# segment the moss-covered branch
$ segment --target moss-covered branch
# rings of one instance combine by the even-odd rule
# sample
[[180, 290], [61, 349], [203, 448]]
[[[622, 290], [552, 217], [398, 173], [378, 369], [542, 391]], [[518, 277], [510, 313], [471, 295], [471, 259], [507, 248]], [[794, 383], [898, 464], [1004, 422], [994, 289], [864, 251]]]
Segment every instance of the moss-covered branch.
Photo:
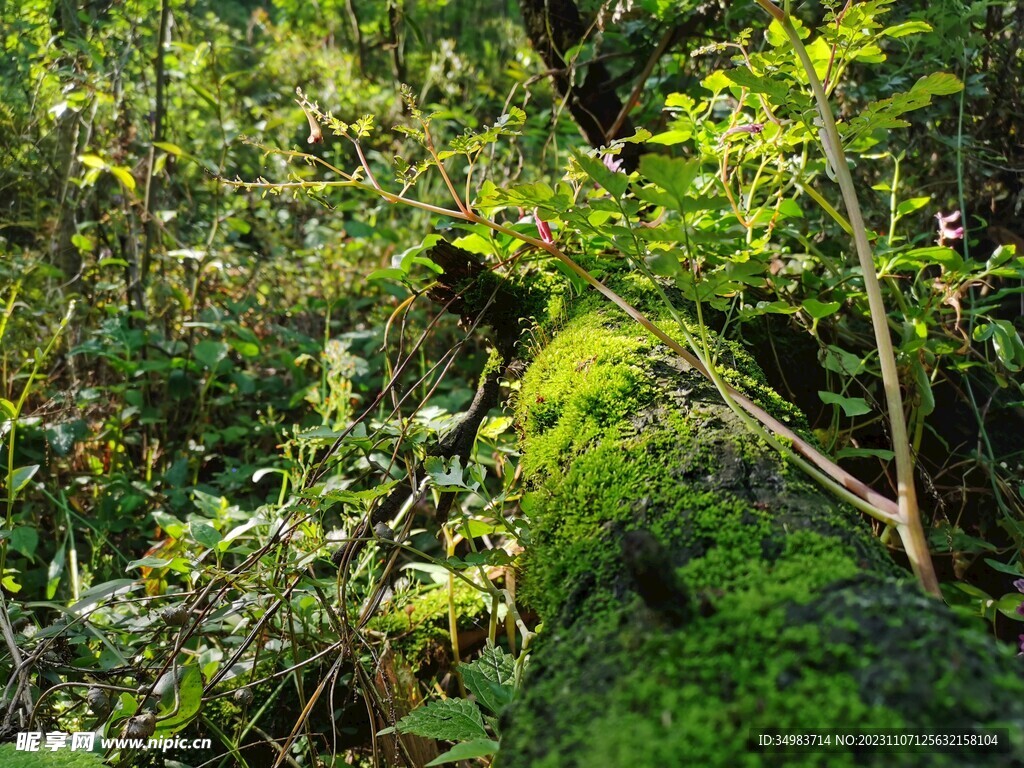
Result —
[[[594, 766], [889, 765], [1007, 765], [1009, 754], [816, 753], [782, 758], [757, 751], [751, 736], [759, 729], [950, 728], [961, 731], [1007, 725], [1017, 761], [1024, 757], [1024, 682], [1014, 653], [921, 592], [910, 575], [894, 565], [864, 520], [781, 463], [777, 453], [751, 439], [711, 385], [613, 307], [589, 299], [534, 362], [524, 379], [518, 409], [533, 543], [524, 566], [522, 594], [539, 610], [544, 627], [520, 698], [505, 719], [500, 768]], [[722, 355], [748, 378], [730, 382], [799, 430], [804, 419], [761, 384], [759, 372], [739, 349]], [[645, 303], [643, 286], [621, 288], [641, 306]]]

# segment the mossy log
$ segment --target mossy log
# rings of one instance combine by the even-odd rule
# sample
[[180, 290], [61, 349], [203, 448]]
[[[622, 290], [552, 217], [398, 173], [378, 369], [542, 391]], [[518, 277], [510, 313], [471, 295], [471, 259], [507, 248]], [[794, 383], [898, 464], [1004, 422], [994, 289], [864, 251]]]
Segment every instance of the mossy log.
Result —
[[[713, 386], [610, 305], [596, 298], [581, 301], [549, 345], [537, 354], [521, 384], [518, 404], [531, 539], [522, 571], [522, 598], [538, 610], [543, 623], [522, 691], [503, 721], [500, 768], [524, 768], [809, 765], [1024, 765], [1024, 670], [1012, 647], [1001, 646], [976, 624], [923, 594], [908, 572], [895, 565], [863, 517], [829, 496], [747, 431]], [[766, 729], [800, 729], [814, 734], [879, 727], [984, 734], [1003, 726], [1000, 753], [969, 750], [964, 753], [839, 750], [781, 755], [759, 750], [755, 734]], [[740, 374], [730, 381], [798, 430], [804, 418], [765, 386], [760, 373], [741, 349], [723, 345], [719, 360]], [[646, 291], [637, 284], [629, 298], [643, 304]]]

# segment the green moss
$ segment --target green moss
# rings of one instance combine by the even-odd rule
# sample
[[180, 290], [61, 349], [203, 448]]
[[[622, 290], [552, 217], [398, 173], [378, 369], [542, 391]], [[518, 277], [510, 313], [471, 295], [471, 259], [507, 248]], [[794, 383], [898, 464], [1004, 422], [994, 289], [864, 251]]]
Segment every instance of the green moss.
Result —
[[64, 749], [50, 750], [45, 747], [45, 741], [42, 742], [38, 752], [18, 751], [15, 745], [11, 743], [0, 745], [0, 763], [8, 768], [79, 768], [98, 767], [104, 765], [102, 753], [87, 752], [79, 750], [71, 751], [69, 739]]
[[[531, 523], [532, 544], [524, 559], [520, 595], [539, 612], [545, 626], [522, 694], [506, 721], [499, 764], [503, 767], [619, 766], [921, 765], [922, 755], [827, 753], [772, 757], [751, 748], [750, 729], [989, 725], [1009, 718], [1024, 733], [1024, 685], [991, 640], [973, 628], [963, 628], [942, 605], [922, 596], [888, 557], [858, 514], [829, 498], [750, 435], [709, 384], [617, 311], [588, 297], [535, 361], [522, 384], [517, 412], [523, 435], [523, 465], [529, 490], [523, 508]], [[633, 529], [652, 535], [664, 547], [665, 580], [700, 613], [685, 621], [647, 598], [624, 544]], [[804, 429], [803, 418], [773, 393], [741, 349], [723, 346], [722, 358], [738, 366], [732, 382], [797, 429]], [[638, 280], [619, 286], [631, 302], [654, 314], [657, 308]], [[962, 764], [963, 757], [931, 753], [928, 765]], [[1006, 756], [971, 756], [977, 765], [1000, 765]]]
[[[449, 622], [449, 591], [446, 585], [430, 586], [399, 593], [369, 624], [374, 631], [387, 634], [392, 650], [410, 662], [427, 669], [439, 664], [449, 664], [451, 656], [451, 638]], [[482, 593], [460, 580], [455, 580], [453, 591], [458, 630], [467, 630], [479, 625], [488, 608]]]
[[[791, 518], [806, 526], [806, 498], [820, 504], [818, 493], [801, 481], [791, 482], [766, 447], [750, 437], [736, 417], [720, 405], [717, 390], [613, 307], [589, 300], [531, 367], [518, 400], [518, 420], [524, 432], [523, 467], [533, 490], [525, 503], [538, 545], [526, 556], [524, 594], [545, 616], [555, 611], [571, 586], [586, 583], [588, 574], [614, 572], [620, 554], [609, 543], [615, 533], [643, 525], [682, 553], [679, 559], [693, 563], [679, 572], [699, 588], [719, 587], [758, 574], [763, 557], [782, 552], [784, 540], [777, 521]], [[849, 514], [827, 505], [816, 517], [818, 528], [832, 534], [844, 531], [862, 559], [884, 560], [869, 536], [843, 519]], [[741, 480], [745, 495], [730, 494], [720, 486]], [[777, 404], [776, 411], [802, 424], [798, 415]], [[748, 369], [754, 368], [738, 349], [733, 356]], [[763, 498], [773, 503], [772, 512], [754, 506]], [[763, 382], [748, 376], [748, 390], [756, 390]], [[628, 297], [639, 304], [640, 294]]]

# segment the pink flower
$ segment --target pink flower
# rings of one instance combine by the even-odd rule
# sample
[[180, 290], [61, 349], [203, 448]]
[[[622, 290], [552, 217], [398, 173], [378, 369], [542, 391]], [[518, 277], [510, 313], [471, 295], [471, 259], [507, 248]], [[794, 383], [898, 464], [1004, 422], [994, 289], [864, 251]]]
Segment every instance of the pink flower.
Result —
[[617, 173], [623, 172], [624, 168], [624, 164], [622, 158], [611, 154], [605, 154], [602, 158], [603, 164], [611, 171]]
[[540, 237], [545, 243], [552, 244], [555, 242], [554, 241], [550, 227], [548, 223], [541, 219], [538, 209], [534, 209], [533, 215]]
[[763, 131], [764, 125], [763, 123], [751, 123], [753, 124], [736, 126], [729, 129], [723, 134], [723, 138], [738, 133], [759, 134]]
[[953, 226], [960, 222], [961, 213], [958, 209], [949, 214], [944, 214], [940, 211], [934, 215], [938, 223], [938, 245], [945, 245], [949, 242], [963, 239], [964, 234], [964, 230], [962, 226]]

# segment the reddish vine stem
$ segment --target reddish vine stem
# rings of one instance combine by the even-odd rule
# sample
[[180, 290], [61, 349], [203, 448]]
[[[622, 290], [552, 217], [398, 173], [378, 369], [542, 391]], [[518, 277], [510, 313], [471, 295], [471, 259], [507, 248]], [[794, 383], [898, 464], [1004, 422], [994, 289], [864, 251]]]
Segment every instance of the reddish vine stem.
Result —
[[777, 20], [787, 36], [805, 72], [814, 95], [821, 126], [820, 137], [827, 160], [832, 167], [843, 197], [862, 272], [881, 369], [896, 467], [899, 515], [896, 525], [913, 570], [923, 588], [935, 597], [942, 597], [921, 521], [914, 479], [914, 463], [908, 436], [896, 359], [888, 324], [887, 313], [855, 186], [826, 93], [805, 47], [788, 13], [769, 0], [755, 0], [760, 6]]

